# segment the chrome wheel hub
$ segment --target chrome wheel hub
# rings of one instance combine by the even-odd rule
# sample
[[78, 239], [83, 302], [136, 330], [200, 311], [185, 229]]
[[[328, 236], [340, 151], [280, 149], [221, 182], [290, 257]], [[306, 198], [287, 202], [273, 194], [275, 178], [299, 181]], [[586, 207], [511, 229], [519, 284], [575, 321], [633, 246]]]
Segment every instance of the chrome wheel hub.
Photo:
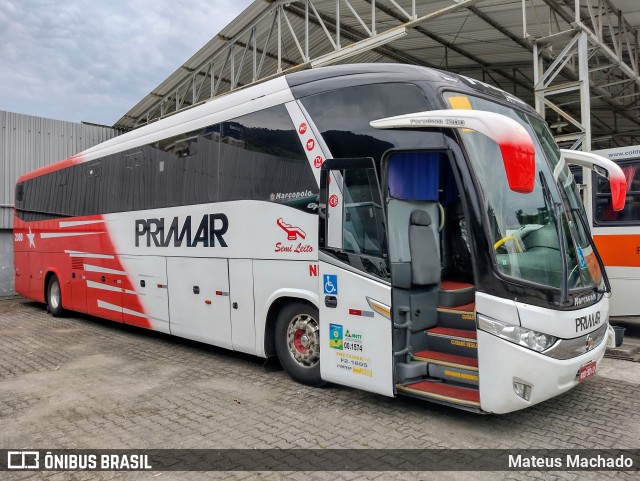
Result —
[[287, 342], [288, 350], [293, 359], [300, 365], [304, 367], [313, 367], [319, 362], [319, 344], [318, 333], [319, 329], [317, 321], [312, 317], [306, 314], [298, 314], [290, 322], [287, 331]]

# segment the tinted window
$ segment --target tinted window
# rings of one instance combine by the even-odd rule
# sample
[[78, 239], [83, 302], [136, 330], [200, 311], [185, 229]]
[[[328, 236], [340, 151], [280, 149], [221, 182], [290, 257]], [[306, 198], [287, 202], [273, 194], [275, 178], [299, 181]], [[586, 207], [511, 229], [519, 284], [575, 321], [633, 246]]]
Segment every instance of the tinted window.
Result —
[[302, 102], [318, 127], [334, 158], [370, 157], [379, 160], [384, 152], [394, 147], [412, 148], [424, 145], [424, 134], [418, 131], [378, 130], [369, 125], [370, 121], [392, 116], [420, 111], [429, 110], [429, 105], [422, 91], [413, 84], [394, 83], [392, 84], [376, 84], [353, 87], [327, 92], [303, 98]]
[[175, 136], [29, 180], [19, 186], [16, 196], [16, 206], [19, 218], [31, 221], [67, 216], [79, 216], [243, 199], [273, 201], [304, 208], [317, 201], [317, 184], [285, 107], [277, 106], [226, 122]]
[[293, 124], [284, 106], [276, 106], [231, 120], [222, 124], [222, 131], [219, 179], [220, 200], [236, 200], [240, 199], [259, 200], [269, 200], [289, 205], [306, 207], [310, 202], [315, 202], [318, 191], [315, 179]]
[[343, 172], [343, 194], [344, 198], [343, 209], [343, 251], [348, 252], [382, 257], [385, 234], [383, 210], [375, 172], [372, 168], [370, 169], [347, 170]]
[[611, 200], [610, 185], [608, 180], [594, 174], [593, 180], [596, 185], [594, 203], [594, 219], [597, 224], [616, 224], [635, 225], [640, 224], [640, 160], [628, 162], [622, 162], [619, 164], [624, 173], [627, 186], [627, 194], [624, 210], [617, 212], [613, 210]]
[[584, 183], [583, 182], [583, 171], [582, 167], [574, 165], [569, 166], [569, 167], [572, 174], [577, 185]]

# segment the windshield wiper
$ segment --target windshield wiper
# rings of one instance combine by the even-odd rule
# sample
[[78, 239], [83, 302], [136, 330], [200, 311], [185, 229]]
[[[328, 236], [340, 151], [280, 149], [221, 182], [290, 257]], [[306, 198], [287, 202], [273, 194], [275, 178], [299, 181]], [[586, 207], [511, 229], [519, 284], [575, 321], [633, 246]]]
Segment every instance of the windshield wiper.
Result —
[[552, 209], [557, 234], [559, 242], [559, 246], [562, 265], [561, 302], [562, 307], [568, 303], [568, 277], [567, 256], [566, 247], [564, 243], [564, 227], [562, 221], [562, 205], [553, 201], [552, 195], [545, 177], [542, 171], [539, 171], [539, 176], [545, 200]]
[[579, 219], [582, 225], [593, 253], [594, 253], [599, 264], [605, 285], [605, 290], [601, 291], [596, 285], [596, 292], [602, 294], [607, 293], [611, 293], [611, 288], [608, 276], [606, 272], [604, 264], [601, 258], [590, 233], [590, 230], [582, 213], [583, 213], [582, 209], [575, 207], [571, 209], [576, 215]]

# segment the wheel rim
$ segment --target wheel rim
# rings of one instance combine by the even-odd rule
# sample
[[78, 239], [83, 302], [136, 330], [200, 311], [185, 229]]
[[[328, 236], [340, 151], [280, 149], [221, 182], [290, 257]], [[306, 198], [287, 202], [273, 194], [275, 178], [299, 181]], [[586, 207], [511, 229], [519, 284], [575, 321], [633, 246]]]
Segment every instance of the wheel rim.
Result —
[[49, 297], [50, 306], [54, 309], [58, 308], [60, 304], [60, 287], [58, 282], [54, 281], [50, 286]]
[[319, 354], [318, 323], [313, 317], [307, 314], [299, 314], [292, 318], [288, 325], [287, 336], [288, 351], [295, 362], [299, 365], [306, 368], [314, 367], [319, 361]]

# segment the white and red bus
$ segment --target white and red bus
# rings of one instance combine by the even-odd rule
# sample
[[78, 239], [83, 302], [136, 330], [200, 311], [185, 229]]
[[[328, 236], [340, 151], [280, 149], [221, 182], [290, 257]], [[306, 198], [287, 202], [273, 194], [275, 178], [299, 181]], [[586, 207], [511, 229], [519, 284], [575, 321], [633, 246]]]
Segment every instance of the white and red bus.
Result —
[[[332, 382], [391, 396], [401, 393], [470, 410], [505, 414], [559, 395], [593, 374], [604, 353], [608, 331], [608, 282], [584, 220], [581, 204], [568, 168], [571, 152], [562, 156], [542, 119], [520, 100], [491, 86], [457, 75], [414, 66], [375, 64], [330, 67], [289, 74], [215, 99], [110, 140], [66, 160], [22, 176], [17, 183], [15, 205], [15, 287], [23, 296], [45, 303], [54, 317], [71, 310], [265, 357], [276, 356], [292, 378], [311, 385]], [[610, 177], [616, 209], [620, 207], [620, 175], [614, 163], [601, 159], [600, 172]]]
[[610, 187], [607, 181], [595, 175], [583, 175], [585, 209], [590, 222], [593, 237], [607, 270], [612, 288], [612, 296], [610, 300], [610, 316], [640, 316], [640, 310], [640, 234], [640, 146], [629, 146], [596, 151], [594, 153], [616, 162], [624, 173], [627, 191], [625, 207], [620, 211], [614, 210], [611, 204]]

